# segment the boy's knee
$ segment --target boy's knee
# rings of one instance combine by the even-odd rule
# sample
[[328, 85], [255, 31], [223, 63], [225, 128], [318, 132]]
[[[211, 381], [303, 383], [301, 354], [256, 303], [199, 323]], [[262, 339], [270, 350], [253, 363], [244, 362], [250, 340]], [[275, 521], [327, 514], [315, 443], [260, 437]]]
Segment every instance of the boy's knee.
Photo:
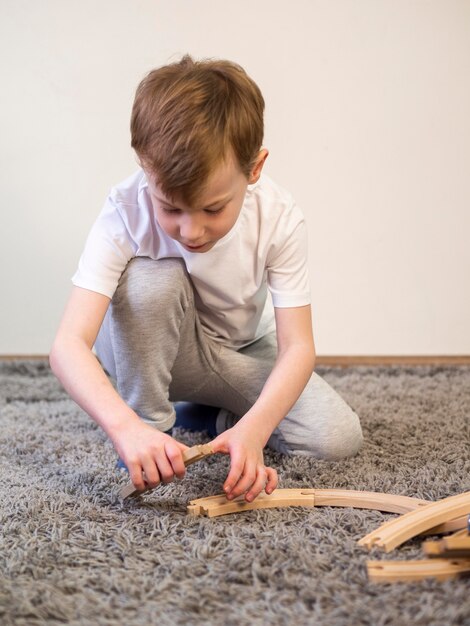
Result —
[[359, 419], [356, 413], [350, 409], [335, 426], [329, 431], [325, 432], [323, 437], [319, 442], [318, 450], [321, 458], [325, 460], [336, 461], [353, 456], [358, 452], [362, 445], [363, 441], [363, 435]]
[[182, 293], [189, 294], [190, 290], [188, 289], [189, 281], [182, 259], [173, 258], [156, 260], [145, 257], [134, 257], [128, 264], [120, 279], [113, 303], [120, 305], [127, 304], [134, 310], [141, 308], [148, 311], [150, 306], [159, 308], [168, 307], [170, 300], [179, 299]]
[[320, 421], [314, 420], [300, 432], [297, 427], [290, 437], [288, 428], [283, 431], [277, 430], [270, 441], [270, 447], [291, 455], [311, 456], [315, 458], [330, 461], [336, 461], [353, 456], [359, 451], [363, 442], [363, 434], [358, 416], [345, 402], [341, 412]]

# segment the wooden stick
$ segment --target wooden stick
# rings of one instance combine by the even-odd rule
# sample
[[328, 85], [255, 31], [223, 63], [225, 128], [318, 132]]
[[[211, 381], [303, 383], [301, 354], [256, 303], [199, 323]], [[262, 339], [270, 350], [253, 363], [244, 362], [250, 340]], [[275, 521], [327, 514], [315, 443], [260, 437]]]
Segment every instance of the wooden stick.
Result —
[[[186, 467], [214, 453], [211, 444], [209, 443], [194, 446], [183, 452], [183, 458], [185, 466]], [[143, 490], [137, 490], [133, 484], [134, 483], [129, 483], [120, 490], [119, 494], [122, 500], [151, 491], [154, 488], [148, 487]]]
[[446, 498], [437, 502], [431, 503], [426, 506], [404, 514], [397, 519], [387, 522], [371, 533], [362, 538], [358, 543], [370, 549], [374, 546], [380, 547], [388, 552], [400, 545], [407, 540], [439, 524], [470, 513], [470, 491]]
[[445, 580], [455, 578], [461, 574], [470, 572], [470, 559], [449, 559], [438, 558], [431, 559], [404, 561], [367, 561], [367, 567], [369, 579], [373, 582], [407, 582], [420, 580], [431, 577], [441, 580]]

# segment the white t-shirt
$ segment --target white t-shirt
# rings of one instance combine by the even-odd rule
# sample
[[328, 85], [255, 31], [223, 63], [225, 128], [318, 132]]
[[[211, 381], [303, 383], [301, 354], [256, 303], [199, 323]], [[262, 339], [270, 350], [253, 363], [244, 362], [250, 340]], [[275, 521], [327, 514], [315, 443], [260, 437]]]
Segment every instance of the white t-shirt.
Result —
[[[275, 329], [273, 307], [296, 307], [311, 304], [307, 262], [307, 238], [304, 217], [291, 195], [263, 174], [256, 184], [249, 185], [239, 217], [232, 229], [206, 253], [193, 253], [186, 250], [162, 230], [155, 217], [144, 171], [140, 169], [121, 183], [113, 187], [89, 235], [76, 272], [72, 279], [74, 285], [112, 297], [122, 273], [131, 257], [142, 256], [158, 259], [174, 257], [183, 258], [194, 287], [196, 307], [205, 332], [215, 340], [238, 350]], [[268, 289], [273, 299], [267, 298]]]

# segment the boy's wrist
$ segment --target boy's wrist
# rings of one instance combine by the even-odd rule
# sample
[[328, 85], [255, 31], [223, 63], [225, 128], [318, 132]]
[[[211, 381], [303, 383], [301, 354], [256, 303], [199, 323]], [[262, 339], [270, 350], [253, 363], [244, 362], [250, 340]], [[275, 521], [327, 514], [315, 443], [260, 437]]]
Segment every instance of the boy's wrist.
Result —
[[111, 439], [118, 437], [130, 429], [143, 423], [139, 417], [133, 410], [129, 408], [129, 411], [118, 415], [107, 416], [106, 418], [101, 421], [102, 428]]
[[260, 415], [256, 414], [251, 408], [235, 425], [233, 428], [243, 436], [260, 447], [262, 449], [264, 448], [272, 433], [267, 430], [266, 425]]

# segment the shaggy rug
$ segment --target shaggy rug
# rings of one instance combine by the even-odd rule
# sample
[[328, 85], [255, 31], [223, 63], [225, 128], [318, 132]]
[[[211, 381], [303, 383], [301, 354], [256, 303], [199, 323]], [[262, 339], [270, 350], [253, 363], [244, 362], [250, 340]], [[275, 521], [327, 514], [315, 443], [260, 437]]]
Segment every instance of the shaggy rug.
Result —
[[[128, 478], [115, 469], [116, 455], [104, 434], [66, 395], [44, 361], [0, 363], [0, 465], [1, 479], [0, 624], [5, 625], [79, 624], [88, 625], [305, 625], [431, 625], [442, 626], [470, 624], [470, 579], [377, 585], [368, 581], [365, 563], [370, 556], [382, 559], [420, 558], [420, 540], [413, 540], [387, 555], [377, 551], [369, 555], [355, 542], [392, 515], [366, 510], [326, 507], [259, 510], [210, 519], [187, 516], [186, 505], [192, 499], [219, 493], [228, 468], [228, 457], [217, 455], [188, 467], [187, 477], [130, 502], [119, 502], [118, 491]], [[366, 442], [357, 457], [337, 463], [266, 453], [266, 462], [278, 469], [281, 488], [308, 487], [362, 489], [436, 499], [470, 490], [469, 424], [470, 420], [470, 367], [360, 367], [316, 369], [344, 397], [361, 417]], [[178, 430], [176, 436], [189, 445], [209, 441], [204, 434]]]

